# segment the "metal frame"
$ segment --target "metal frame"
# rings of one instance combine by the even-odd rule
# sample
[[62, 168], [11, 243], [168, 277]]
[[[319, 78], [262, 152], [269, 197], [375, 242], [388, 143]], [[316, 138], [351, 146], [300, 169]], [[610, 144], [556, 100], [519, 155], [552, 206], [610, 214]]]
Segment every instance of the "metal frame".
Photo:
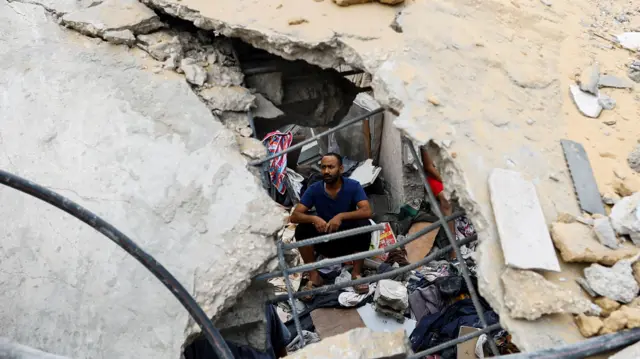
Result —
[[[407, 359], [418, 359], [480, 336], [501, 329], [501, 324], [487, 325], [479, 296], [471, 280], [469, 270], [462, 256], [460, 246], [478, 240], [476, 235], [456, 241], [447, 223], [464, 214], [464, 212], [458, 212], [444, 218], [435, 196], [426, 180], [426, 175], [420, 159], [411, 141], [403, 136], [402, 143], [407, 144], [423, 181], [429, 203], [438, 220], [434, 223], [416, 233], [406, 236], [398, 236], [397, 243], [384, 249], [378, 249], [301, 265], [290, 269], [287, 265], [284, 256], [285, 250], [341, 239], [357, 234], [382, 230], [382, 225], [375, 225], [329, 234], [298, 242], [288, 243], [278, 242], [278, 258], [280, 271], [258, 275], [254, 280], [266, 280], [277, 277], [284, 277], [287, 294], [277, 296], [269, 302], [274, 303], [288, 300], [291, 304], [293, 317], [297, 332], [302, 334], [298, 310], [293, 302], [295, 298], [316, 294], [331, 292], [355, 285], [373, 282], [393, 277], [424, 265], [448, 253], [453, 249], [460, 264], [460, 270], [467, 286], [473, 303], [483, 328], [476, 332], [466, 335], [417, 353], [410, 354]], [[288, 275], [335, 264], [375, 256], [403, 246], [425, 234], [439, 228], [443, 229], [450, 244], [428, 255], [420, 261], [391, 271], [338, 284], [328, 285], [305, 291], [294, 292]], [[640, 340], [640, 328], [584, 340], [579, 343], [531, 353], [523, 353], [505, 356], [505, 358], [524, 359], [547, 359], [582, 358], [619, 348]], [[283, 155], [352, 124], [384, 111], [382, 107], [348, 121], [278, 153], [250, 162], [255, 167]], [[493, 355], [500, 356], [494, 340], [488, 340]], [[299, 339], [301, 348], [305, 346], [304, 338], [300, 335]]]

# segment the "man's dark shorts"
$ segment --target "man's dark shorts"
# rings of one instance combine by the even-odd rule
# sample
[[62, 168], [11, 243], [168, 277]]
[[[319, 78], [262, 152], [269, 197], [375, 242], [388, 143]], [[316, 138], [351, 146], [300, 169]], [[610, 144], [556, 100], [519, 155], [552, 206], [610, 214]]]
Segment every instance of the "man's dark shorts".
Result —
[[[332, 258], [369, 250], [371, 239], [371, 233], [365, 233], [344, 238], [336, 239], [335, 240], [314, 245], [315, 251], [325, 257]], [[300, 241], [326, 234], [327, 233], [320, 233], [316, 230], [314, 224], [300, 224], [296, 227], [295, 236], [296, 240]], [[351, 221], [343, 221], [338, 231], [342, 231], [370, 225], [369, 220], [355, 220]]]

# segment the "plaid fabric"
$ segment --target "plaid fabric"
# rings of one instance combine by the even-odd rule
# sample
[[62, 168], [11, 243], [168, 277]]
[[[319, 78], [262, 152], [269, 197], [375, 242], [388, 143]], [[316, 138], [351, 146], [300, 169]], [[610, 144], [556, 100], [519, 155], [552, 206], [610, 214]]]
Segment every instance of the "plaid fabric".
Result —
[[[287, 154], [281, 156], [270, 161], [268, 170], [272, 183], [280, 194], [284, 194], [286, 190], [286, 185], [285, 181], [287, 165]], [[287, 149], [291, 144], [293, 137], [292, 132], [282, 133], [278, 131], [274, 131], [265, 136], [262, 142], [267, 148], [268, 155], [271, 155]]]

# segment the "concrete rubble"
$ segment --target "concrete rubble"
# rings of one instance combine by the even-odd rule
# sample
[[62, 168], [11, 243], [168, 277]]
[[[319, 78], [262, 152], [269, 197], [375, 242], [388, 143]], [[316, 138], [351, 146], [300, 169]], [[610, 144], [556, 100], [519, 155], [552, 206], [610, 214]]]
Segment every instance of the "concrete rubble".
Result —
[[633, 60], [628, 66], [629, 69], [627, 74], [629, 78], [635, 82], [640, 83], [640, 60]]
[[579, 329], [581, 334], [586, 338], [588, 338], [597, 335], [603, 327], [603, 321], [598, 317], [588, 316], [584, 314], [579, 314], [575, 319], [577, 325]]
[[580, 76], [579, 87], [583, 92], [588, 92], [594, 95], [598, 95], [598, 86], [600, 75], [600, 71], [598, 63], [595, 63], [590, 66], [584, 69]]
[[612, 75], [605, 74], [600, 76], [598, 82], [598, 87], [604, 87], [624, 89], [630, 89], [634, 87], [634, 83], [627, 79], [620, 77]]
[[640, 173], [640, 145], [636, 145], [632, 152], [628, 155], [627, 160], [629, 167], [635, 171]]
[[363, 358], [372, 359], [399, 359], [406, 358], [410, 351], [404, 331], [388, 332], [375, 332], [367, 328], [356, 328], [342, 334], [325, 339], [319, 343], [312, 344], [293, 354], [285, 357], [291, 359], [330, 359], [334, 358], [357, 359]]
[[620, 243], [618, 241], [610, 220], [608, 217], [601, 217], [594, 220], [593, 228], [594, 232], [600, 243], [607, 247], [612, 249], [616, 249], [620, 247]]
[[584, 116], [594, 118], [598, 118], [603, 109], [596, 95], [585, 92], [581, 90], [580, 86], [576, 85], [570, 85], [570, 94], [572, 99], [576, 106]]
[[584, 269], [584, 275], [587, 282], [594, 292], [598, 294], [622, 303], [629, 303], [637, 296], [640, 288], [633, 275], [632, 265], [635, 259], [626, 259], [618, 262], [612, 267], [608, 268], [596, 263]]
[[633, 195], [623, 198], [613, 206], [610, 215], [612, 226], [619, 235], [628, 235], [633, 239], [640, 236], [640, 192]]
[[[223, 126], [185, 82], [183, 76], [169, 71], [159, 75], [147, 70], [158, 62], [139, 55], [143, 52], [92, 40], [55, 24], [42, 6], [0, 0], [0, 33], [7, 35], [0, 38], [0, 119], [3, 153], [1, 167], [55, 190], [100, 215], [128, 235], [176, 276], [211, 317], [231, 307], [255, 275], [269, 270], [275, 254], [274, 235], [282, 225], [283, 213], [266, 195], [239, 152], [234, 134]], [[14, 204], [4, 215], [3, 254], [0, 276], [4, 289], [0, 295], [0, 322], [16, 324], [2, 326], [0, 334], [29, 346], [75, 358], [120, 357], [169, 358], [178, 356], [191, 317], [168, 289], [128, 254], [88, 226], [52, 207], [4, 186], [0, 191], [3, 202]]]
[[532, 271], [507, 268], [501, 277], [503, 285], [505, 289], [505, 304], [509, 311], [509, 315], [513, 318], [520, 319], [535, 320], [546, 314], [565, 313], [581, 314], [592, 310], [592, 305], [590, 301], [571, 291], [562, 288], [548, 281], [541, 275]]

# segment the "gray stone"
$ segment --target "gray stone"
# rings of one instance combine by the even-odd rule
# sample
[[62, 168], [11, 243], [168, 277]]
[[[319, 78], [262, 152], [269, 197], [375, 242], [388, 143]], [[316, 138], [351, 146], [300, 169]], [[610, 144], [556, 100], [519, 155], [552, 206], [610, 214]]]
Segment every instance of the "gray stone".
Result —
[[102, 36], [104, 40], [117, 45], [123, 44], [128, 46], [132, 46], [135, 44], [136, 38], [131, 30], [125, 29], [126, 30], [108, 31], [104, 32]]
[[640, 233], [640, 191], [630, 196], [624, 197], [613, 206], [610, 215], [612, 226], [619, 235], [628, 235]]
[[633, 88], [633, 82], [626, 79], [611, 75], [601, 75], [599, 79], [598, 86], [601, 87], [619, 88], [624, 89]]
[[285, 358], [290, 359], [332, 359], [336, 358], [347, 359], [405, 359], [410, 351], [407, 345], [407, 341], [404, 330], [400, 330], [395, 332], [375, 332], [367, 328], [356, 328], [345, 333], [324, 339], [320, 342], [309, 345]]
[[620, 247], [620, 245], [616, 237], [614, 230], [608, 217], [602, 217], [594, 220], [594, 225], [593, 229], [598, 240], [605, 246], [612, 249], [616, 249]]
[[[120, 47], [91, 43], [87, 39], [52, 22], [41, 6], [0, 0], [0, 128], [2, 153], [0, 167], [48, 187], [95, 212], [130, 237], [168, 269], [200, 303], [209, 317], [229, 308], [249, 285], [252, 277], [266, 270], [275, 253], [274, 234], [282, 225], [282, 213], [247, 169], [247, 161], [238, 151], [233, 132], [226, 130], [180, 76], [159, 76], [140, 68], [149, 62]], [[74, 358], [178, 358], [190, 317], [171, 291], [126, 252], [87, 225], [49, 205], [4, 186], [0, 190], [1, 203], [12, 203], [2, 211], [0, 277], [0, 335], [40, 350]]]
[[593, 289], [592, 289], [584, 278], [580, 277], [575, 279], [576, 283], [590, 296], [594, 298], [599, 296], [598, 295]]
[[137, 40], [136, 47], [137, 46], [148, 53], [155, 59], [159, 61], [165, 61], [173, 54], [181, 58], [183, 51], [183, 47], [177, 35], [173, 32], [164, 30], [150, 34], [137, 36]]
[[180, 68], [184, 74], [186, 79], [188, 82], [197, 86], [202, 86], [206, 82], [207, 76], [207, 72], [200, 66], [196, 64], [181, 64]]
[[611, 268], [605, 267], [599, 264], [594, 264], [584, 269], [584, 275], [587, 282], [594, 292], [598, 294], [622, 303], [629, 303], [637, 296], [640, 289], [633, 275], [632, 264], [638, 257], [621, 260]]
[[272, 119], [284, 115], [284, 112], [275, 106], [272, 102], [267, 99], [260, 93], [255, 94], [256, 100], [256, 108], [253, 112], [254, 117], [262, 118], [267, 119]]
[[246, 77], [246, 85], [251, 88], [264, 95], [268, 99], [276, 105], [282, 104], [284, 94], [282, 82], [282, 73], [278, 72], [269, 73], [249, 76]]
[[597, 118], [600, 114], [602, 110], [602, 106], [599, 104], [597, 96], [587, 93], [582, 91], [579, 86], [575, 85], [570, 85], [570, 94], [572, 99], [574, 103], [582, 114], [588, 117]]
[[7, 338], [4, 337], [0, 337], [0, 358], [5, 359], [68, 359], [70, 358], [43, 352], [39, 350], [26, 346], [13, 342]]
[[150, 9], [136, 0], [106, 0], [98, 5], [66, 14], [61, 19], [63, 24], [72, 28], [84, 34], [94, 36], [101, 36], [107, 31], [112, 31], [129, 30], [135, 34], [145, 34], [156, 30], [164, 26], [155, 12]]
[[627, 158], [627, 161], [631, 169], [635, 171], [640, 173], [640, 145], [636, 145], [636, 146], [632, 152], [631, 152]]
[[504, 302], [509, 312], [510, 317], [520, 319], [534, 320], [546, 314], [565, 313], [579, 314], [591, 311], [592, 303], [579, 295], [568, 290], [562, 288], [551, 282], [546, 280], [542, 275], [532, 271], [506, 268], [501, 278], [505, 290], [504, 295]]
[[[616, 107], [616, 103], [615, 99], [611, 98], [610, 96], [603, 94], [599, 93], [601, 94], [598, 94], [598, 104], [604, 109], [608, 110], [612, 110]], [[615, 121], [613, 121], [613, 124], [615, 124]]]
[[207, 82], [215, 86], [240, 86], [243, 84], [244, 76], [239, 67], [229, 67], [223, 66], [216, 64], [209, 64], [207, 72], [208, 72], [208, 78], [209, 78]]
[[629, 64], [628, 77], [635, 82], [636, 82], [640, 83], [640, 60], [634, 60]]
[[596, 95], [598, 94], [598, 85], [600, 74], [599, 66], [598, 63], [593, 63], [592, 65], [584, 69], [583, 70], [580, 76], [580, 85], [579, 83], [580, 90]]
[[255, 105], [256, 98], [250, 91], [243, 87], [238, 86], [226, 87], [221, 87], [217, 86], [212, 88], [202, 89], [199, 93], [211, 109], [226, 111], [247, 111]]
[[620, 45], [628, 49], [636, 51], [640, 50], [640, 32], [626, 32], [619, 35], [615, 35]]
[[489, 187], [492, 205], [506, 264], [512, 267], [522, 269], [539, 269], [559, 272], [560, 268], [534, 185], [530, 182], [523, 179], [519, 172], [501, 169], [493, 169], [489, 176]]
[[399, 282], [393, 280], [385, 279], [379, 281], [374, 294], [374, 302], [382, 306], [388, 307], [392, 309], [403, 313], [406, 308], [408, 308], [408, 295], [406, 287]]

